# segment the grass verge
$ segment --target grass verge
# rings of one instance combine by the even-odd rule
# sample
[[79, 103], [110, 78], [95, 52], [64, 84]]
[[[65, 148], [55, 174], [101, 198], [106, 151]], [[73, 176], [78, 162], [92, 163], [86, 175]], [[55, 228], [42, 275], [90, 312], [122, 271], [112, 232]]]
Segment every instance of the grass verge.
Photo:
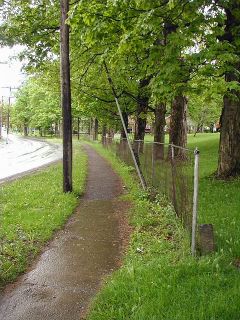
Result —
[[240, 179], [234, 179], [230, 181], [216, 180], [213, 174], [217, 169], [219, 134], [214, 134], [209, 133], [205, 134], [198, 134], [195, 138], [191, 134], [188, 138], [189, 143], [187, 144], [191, 147], [198, 146], [200, 150], [200, 172], [199, 195], [199, 223], [212, 223], [214, 227], [217, 249], [219, 253], [224, 256], [229, 263], [240, 258], [240, 226], [239, 222], [240, 214]]
[[88, 320], [104, 320], [108, 319], [115, 320], [127, 319], [138, 320], [158, 320], [162, 319], [181, 320], [208, 320], [219, 319], [226, 320], [239, 319], [240, 309], [240, 282], [239, 271], [232, 263], [233, 254], [230, 260], [221, 249], [211, 256], [195, 259], [190, 256], [189, 249], [189, 237], [176, 218], [171, 207], [164, 199], [158, 198], [153, 202], [149, 201], [147, 195], [141, 192], [131, 175], [131, 169], [123, 165], [107, 151], [102, 149], [100, 145], [94, 145], [98, 152], [108, 159], [116, 171], [122, 178], [129, 191], [129, 196], [133, 203], [133, 209], [130, 215], [130, 222], [134, 228], [129, 249], [125, 257], [123, 266], [109, 278], [91, 307]]
[[74, 147], [73, 162], [73, 173], [74, 193], [64, 194], [62, 191], [62, 164], [58, 163], [50, 166], [44, 170], [22, 178], [13, 182], [0, 186], [0, 287], [15, 279], [17, 275], [24, 271], [34, 256], [40, 251], [42, 247], [52, 236], [54, 231], [58, 230], [72, 213], [78, 202], [78, 196], [83, 192], [87, 168], [87, 157], [80, 149], [79, 145]]

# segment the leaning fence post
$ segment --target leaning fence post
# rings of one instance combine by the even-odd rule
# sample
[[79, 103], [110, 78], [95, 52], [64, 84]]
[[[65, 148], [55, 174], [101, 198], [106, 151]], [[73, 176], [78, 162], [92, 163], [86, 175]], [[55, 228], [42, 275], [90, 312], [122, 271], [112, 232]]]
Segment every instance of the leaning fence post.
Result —
[[193, 256], [196, 254], [196, 239], [197, 219], [197, 213], [198, 199], [199, 179], [199, 150], [196, 148], [194, 152], [194, 185], [193, 202], [193, 206], [192, 225], [192, 237], [191, 248], [191, 252]]
[[108, 69], [105, 61], [104, 60], [104, 64], [107, 76], [108, 76], [108, 81], [112, 90], [114, 98], [115, 98], [116, 105], [118, 109], [119, 114], [123, 127], [127, 140], [129, 148], [134, 164], [140, 180], [143, 190], [146, 190], [146, 183], [142, 174], [138, 163], [135, 155], [130, 141], [129, 138], [127, 130], [123, 117], [121, 109], [117, 95], [114, 87], [113, 82]]

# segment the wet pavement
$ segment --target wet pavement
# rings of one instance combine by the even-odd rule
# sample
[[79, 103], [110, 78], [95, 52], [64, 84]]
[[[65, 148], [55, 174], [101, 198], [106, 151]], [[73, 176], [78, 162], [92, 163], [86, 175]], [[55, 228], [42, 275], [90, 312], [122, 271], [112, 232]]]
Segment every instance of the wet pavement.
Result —
[[0, 320], [38, 320], [42, 319], [61, 320], [75, 320], [84, 319], [89, 303], [98, 290], [103, 278], [119, 266], [119, 260], [121, 256], [123, 243], [121, 231], [122, 226], [121, 220], [127, 207], [117, 197], [121, 192], [122, 188], [120, 179], [113, 171], [108, 163], [102, 158], [89, 146], [84, 146], [89, 158], [89, 173], [85, 195], [82, 199], [75, 213], [70, 219], [64, 229], [58, 233], [32, 268], [14, 284], [7, 286], [5, 290], [0, 296]]
[[24, 173], [31, 171], [49, 164], [58, 160], [62, 159], [62, 145], [53, 144], [35, 139], [25, 138], [17, 135], [9, 134], [7, 139], [5, 130], [3, 132], [3, 140], [0, 141], [0, 183], [6, 181]]

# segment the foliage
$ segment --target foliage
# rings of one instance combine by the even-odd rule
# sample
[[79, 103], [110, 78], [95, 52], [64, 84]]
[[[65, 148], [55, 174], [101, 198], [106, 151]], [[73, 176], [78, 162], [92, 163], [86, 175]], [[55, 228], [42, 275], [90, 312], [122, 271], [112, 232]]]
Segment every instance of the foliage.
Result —
[[59, 50], [59, 14], [60, 8], [59, 1], [55, 0], [44, 0], [24, 1], [13, 0], [9, 1], [3, 1], [0, 4], [0, 15], [1, 19], [0, 30], [0, 45], [10, 45], [19, 44], [24, 45], [25, 49], [20, 56], [21, 59], [28, 59], [28, 63], [33, 67], [37, 67], [41, 65], [43, 61], [45, 62], [51, 60]]
[[[222, 97], [224, 93], [225, 88], [224, 79], [220, 78], [215, 79], [210, 77], [207, 78], [203, 77], [196, 77], [191, 84], [191, 90], [189, 93], [189, 106], [188, 113], [191, 119], [197, 123], [197, 127], [212, 126], [219, 122], [222, 106], [223, 108], [223, 101]], [[208, 89], [211, 88], [211, 90]]]
[[[55, 76], [55, 79], [48, 74], [37, 74], [36, 76], [30, 77], [20, 90], [18, 90], [16, 97], [16, 102], [14, 108], [13, 107], [12, 125], [20, 128], [24, 126], [45, 130], [51, 128], [53, 124], [58, 123], [61, 118], [60, 100], [59, 85], [59, 78]], [[57, 70], [52, 63], [51, 68]]]
[[[139, 119], [146, 119], [154, 113], [156, 107], [161, 103], [167, 103], [168, 109], [174, 98], [179, 95], [187, 96], [190, 108], [189, 113], [196, 122], [215, 122], [219, 117], [217, 109], [222, 107], [220, 101], [226, 93], [234, 95], [239, 91], [239, 43], [237, 35], [239, 30], [238, 1], [195, 0], [191, 1], [173, 0], [148, 1], [136, 0], [118, 0], [112, 1], [82, 0], [71, 3], [68, 22], [71, 30], [71, 70], [73, 113], [75, 117], [92, 117], [111, 127], [119, 127], [120, 122], [112, 93], [109, 86], [103, 64], [106, 63], [110, 71], [118, 98], [124, 112]], [[52, 77], [47, 70], [59, 62], [59, 2], [50, 0], [21, 1], [11, 0], [2, 3], [2, 23], [0, 27], [0, 44], [20, 43], [26, 46], [25, 55], [28, 60], [27, 70], [31, 73], [39, 75], [39, 68], [51, 82]], [[49, 108], [46, 108], [46, 117], [40, 121], [38, 116], [37, 122], [50, 122]], [[233, 25], [228, 27], [227, 16], [233, 17]], [[233, 76], [227, 81], [223, 79], [230, 72]], [[48, 95], [44, 104], [49, 104]]]

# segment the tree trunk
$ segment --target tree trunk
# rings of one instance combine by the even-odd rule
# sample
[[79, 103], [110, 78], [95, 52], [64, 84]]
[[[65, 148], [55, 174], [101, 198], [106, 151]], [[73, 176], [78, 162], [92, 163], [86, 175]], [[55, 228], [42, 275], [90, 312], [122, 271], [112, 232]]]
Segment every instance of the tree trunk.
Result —
[[136, 158], [139, 153], [143, 153], [143, 151], [145, 132], [146, 125], [147, 119], [146, 121], [147, 116], [148, 102], [148, 98], [144, 97], [146, 98], [142, 98], [138, 104], [137, 109], [135, 126], [134, 135], [134, 141], [133, 148]]
[[61, 0], [61, 98], [62, 102], [63, 124], [63, 192], [72, 192], [72, 127], [71, 104], [71, 96], [70, 73], [69, 45], [69, 27], [66, 23], [66, 19], [68, 18], [69, 4], [69, 0]]
[[94, 118], [93, 123], [93, 139], [94, 141], [98, 140], [98, 126], [99, 128], [98, 123], [98, 119], [96, 118]]
[[28, 127], [25, 123], [24, 128], [24, 136], [28, 136]]
[[114, 129], [110, 128], [107, 130], [108, 138], [112, 140], [113, 138], [114, 140], [114, 136], [115, 134]]
[[88, 122], [87, 128], [87, 132], [89, 136], [90, 140], [91, 138], [91, 129], [92, 119], [90, 118]]
[[144, 140], [145, 134], [146, 122], [146, 118], [142, 118], [142, 116], [146, 116], [147, 115], [142, 113], [141, 116], [139, 113], [137, 116], [135, 125], [134, 140]]
[[[128, 114], [126, 112], [122, 112], [123, 119], [125, 124], [126, 128], [128, 128]], [[124, 130], [122, 126], [121, 133], [121, 139], [126, 139], [126, 135]]]
[[224, 96], [224, 104], [221, 117], [221, 122], [220, 139], [219, 150], [218, 171], [217, 173], [219, 178], [227, 178], [236, 176], [240, 174], [240, 93], [235, 93], [236, 100], [233, 96]]
[[160, 144], [157, 144], [157, 143], [153, 145], [154, 150], [153, 151], [153, 156], [155, 160], [160, 159], [164, 159], [164, 147], [165, 135], [165, 131], [164, 131], [166, 123], [165, 119], [166, 111], [166, 103], [162, 103], [155, 107], [154, 115], [155, 113], [154, 132], [154, 142], [158, 142]]
[[58, 124], [56, 121], [54, 124], [54, 133], [56, 137], [59, 137], [59, 129]]
[[[171, 144], [173, 144], [177, 146], [185, 148], [187, 143], [187, 121], [186, 117], [187, 105], [187, 98], [182, 95], [178, 95], [180, 96], [176, 96], [172, 103], [171, 117], [170, 121], [169, 142]], [[174, 156], [180, 158], [185, 158], [185, 150], [184, 150], [180, 148], [174, 148]]]
[[105, 145], [106, 143], [107, 128], [106, 124], [103, 124], [102, 131], [102, 144]]
[[[228, 178], [238, 176], [240, 175], [240, 91], [231, 90], [223, 97], [223, 106], [220, 123], [221, 127], [220, 132], [219, 157], [217, 174], [219, 178]], [[223, 41], [227, 41], [234, 47], [236, 51], [239, 50], [239, 37], [236, 31], [240, 28], [240, 18], [237, 14], [239, 11], [239, 1], [233, 0], [227, 4], [226, 10], [225, 32], [221, 40]], [[240, 70], [240, 65], [236, 63], [234, 64], [229, 63], [228, 68], [233, 70], [225, 73], [225, 81], [228, 82], [235, 81], [240, 82], [240, 78], [239, 74]]]

